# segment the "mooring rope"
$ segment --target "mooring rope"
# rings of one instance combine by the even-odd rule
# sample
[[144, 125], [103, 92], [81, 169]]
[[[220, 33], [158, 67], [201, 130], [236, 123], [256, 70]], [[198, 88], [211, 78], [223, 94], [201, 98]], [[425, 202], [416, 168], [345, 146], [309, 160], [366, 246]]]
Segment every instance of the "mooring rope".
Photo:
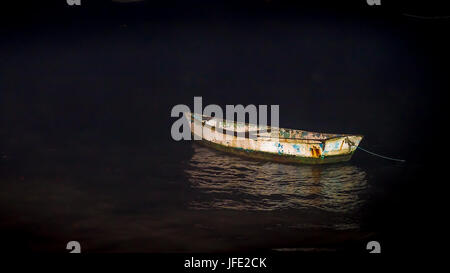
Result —
[[420, 19], [436, 20], [443, 19], [450, 19], [450, 16], [424, 16], [411, 14], [403, 13], [402, 15], [409, 17]]
[[374, 153], [370, 151], [364, 149], [358, 146], [357, 148], [368, 153], [373, 155], [376, 156], [389, 160], [401, 162], [405, 162], [405, 160], [399, 159], [397, 159], [381, 155]]

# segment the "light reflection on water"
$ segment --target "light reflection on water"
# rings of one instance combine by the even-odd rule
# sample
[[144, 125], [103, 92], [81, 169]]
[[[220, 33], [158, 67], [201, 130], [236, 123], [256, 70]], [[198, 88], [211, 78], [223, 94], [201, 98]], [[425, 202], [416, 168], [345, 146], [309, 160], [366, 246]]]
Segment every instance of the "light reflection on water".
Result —
[[259, 161], [228, 155], [202, 146], [194, 145], [194, 153], [185, 170], [192, 187], [205, 195], [201, 199], [190, 202], [189, 206], [193, 209], [222, 209], [245, 210], [270, 210], [313, 208], [333, 212], [352, 212], [358, 209], [364, 201], [358, 196], [365, 191], [367, 187], [366, 173], [359, 168], [348, 163], [325, 165], [291, 165]]

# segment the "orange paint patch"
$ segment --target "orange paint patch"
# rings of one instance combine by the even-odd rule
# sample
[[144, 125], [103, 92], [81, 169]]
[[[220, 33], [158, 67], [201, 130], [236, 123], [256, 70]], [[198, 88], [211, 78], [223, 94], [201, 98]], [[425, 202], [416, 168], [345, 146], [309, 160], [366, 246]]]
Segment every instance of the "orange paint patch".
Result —
[[314, 147], [311, 148], [311, 153], [313, 157], [319, 157], [321, 155], [321, 151], [320, 148]]

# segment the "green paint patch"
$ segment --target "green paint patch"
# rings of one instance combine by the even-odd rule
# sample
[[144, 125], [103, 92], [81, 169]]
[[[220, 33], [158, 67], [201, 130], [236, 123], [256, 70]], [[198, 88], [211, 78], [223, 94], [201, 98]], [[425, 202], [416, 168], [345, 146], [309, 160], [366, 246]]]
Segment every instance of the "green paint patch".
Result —
[[290, 132], [285, 130], [281, 130], [280, 133], [283, 138], [289, 138], [291, 134], [290, 133]]

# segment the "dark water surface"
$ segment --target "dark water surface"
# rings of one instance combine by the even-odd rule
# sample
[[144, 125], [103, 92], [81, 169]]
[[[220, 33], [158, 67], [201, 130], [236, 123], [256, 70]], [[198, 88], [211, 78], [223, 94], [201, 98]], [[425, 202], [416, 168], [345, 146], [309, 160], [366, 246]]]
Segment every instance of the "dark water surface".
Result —
[[121, 146], [82, 145], [69, 142], [62, 145], [40, 145], [39, 149], [21, 150], [12, 148], [2, 159], [2, 182], [0, 187], [1, 229], [11, 235], [7, 240], [15, 250], [61, 251], [69, 239], [82, 242], [84, 251], [131, 252], [187, 252], [287, 249], [323, 249], [328, 250], [361, 248], [368, 239], [377, 235], [377, 229], [367, 224], [364, 209], [370, 203], [371, 195], [387, 186], [377, 176], [399, 176], [405, 167], [391, 163], [376, 165], [376, 171], [367, 166], [359, 166], [358, 156], [351, 162], [324, 166], [290, 165], [261, 161], [232, 156], [195, 144], [163, 142], [156, 146]]
[[[185, 14], [182, 7], [175, 14], [167, 7], [160, 9], [147, 5], [136, 4], [128, 9], [78, 9], [82, 14], [65, 10], [55, 17], [33, 13], [39, 23], [10, 19], [0, 38], [0, 227], [3, 249], [14, 251], [64, 252], [68, 241], [78, 240], [85, 252], [214, 252], [242, 250], [315, 250], [364, 252], [368, 240], [380, 240], [384, 252], [395, 252], [432, 235], [441, 218], [431, 218], [430, 211], [439, 211], [443, 206], [431, 204], [443, 190], [438, 179], [431, 176], [442, 169], [434, 140], [440, 138], [445, 109], [443, 95], [448, 89], [444, 82], [449, 73], [441, 65], [448, 63], [448, 47], [441, 34], [448, 30], [448, 24], [418, 21], [391, 14], [339, 12], [284, 7], [251, 10], [215, 9], [211, 12], [193, 11], [192, 16]], [[350, 162], [323, 166], [289, 165], [254, 160], [228, 155], [188, 142], [177, 142], [170, 139], [171, 107], [183, 103], [192, 107], [193, 96], [202, 96], [204, 104], [280, 104], [280, 126], [331, 133], [356, 133], [366, 135], [360, 146], [378, 153], [408, 160], [404, 164], [382, 160], [358, 150]]]

